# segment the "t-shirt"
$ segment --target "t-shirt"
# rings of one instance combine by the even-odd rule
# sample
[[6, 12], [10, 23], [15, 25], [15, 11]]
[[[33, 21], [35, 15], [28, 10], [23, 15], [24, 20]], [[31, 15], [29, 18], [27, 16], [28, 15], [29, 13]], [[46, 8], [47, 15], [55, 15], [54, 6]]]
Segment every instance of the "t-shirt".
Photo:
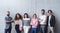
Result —
[[41, 25], [46, 24], [46, 15], [41, 15], [40, 14], [39, 19], [40, 24], [43, 24]]
[[49, 16], [48, 26], [50, 26], [50, 22], [51, 16]]

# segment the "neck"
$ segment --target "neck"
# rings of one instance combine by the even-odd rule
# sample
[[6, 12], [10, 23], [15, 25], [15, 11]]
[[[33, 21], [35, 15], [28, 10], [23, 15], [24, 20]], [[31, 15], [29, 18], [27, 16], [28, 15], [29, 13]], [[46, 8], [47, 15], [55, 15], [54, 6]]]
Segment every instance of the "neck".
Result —
[[51, 14], [48, 16], [53, 16]]
[[7, 16], [9, 16], [8, 14]]
[[44, 15], [46, 14], [41, 14]]

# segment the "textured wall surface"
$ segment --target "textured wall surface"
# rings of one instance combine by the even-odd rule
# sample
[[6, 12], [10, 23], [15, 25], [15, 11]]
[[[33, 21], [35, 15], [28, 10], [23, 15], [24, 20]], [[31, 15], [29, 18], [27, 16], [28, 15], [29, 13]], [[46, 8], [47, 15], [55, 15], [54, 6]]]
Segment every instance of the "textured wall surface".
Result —
[[[37, 13], [38, 17], [40, 15], [40, 11], [41, 9], [45, 9], [47, 13], [48, 8], [49, 9], [52, 9], [56, 17], [57, 23], [56, 21], [56, 26], [55, 33], [60, 33], [60, 25], [59, 27], [60, 23], [60, 3], [59, 5], [60, 1], [60, 0], [0, 0], [0, 33], [4, 33], [5, 23], [4, 18], [6, 15], [5, 16], [7, 10], [8, 12], [8, 9], [11, 13], [11, 16], [14, 18], [15, 15], [18, 11], [21, 15], [22, 13], [22, 17], [24, 13], [27, 12], [30, 16], [34, 13]], [[14, 26], [14, 22], [13, 24], [12, 27], [13, 25], [12, 32], [13, 33], [15, 32]]]

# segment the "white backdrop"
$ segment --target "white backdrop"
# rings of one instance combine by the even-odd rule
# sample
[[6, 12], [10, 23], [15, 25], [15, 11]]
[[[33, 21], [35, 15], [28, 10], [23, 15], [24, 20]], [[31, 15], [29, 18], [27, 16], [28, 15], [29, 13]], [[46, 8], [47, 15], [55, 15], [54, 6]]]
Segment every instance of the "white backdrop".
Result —
[[[18, 12], [23, 16], [23, 15], [26, 11], [31, 17], [33, 13], [37, 13], [38, 17], [40, 15], [40, 11], [41, 9], [45, 9], [47, 13], [48, 8], [49, 9], [52, 9], [56, 17], [57, 22], [56, 23], [56, 29], [55, 33], [60, 33], [60, 25], [59, 27], [60, 23], [60, 3], [59, 5], [60, 1], [60, 0], [0, 0], [0, 33], [4, 33], [5, 22], [4, 19], [6, 12], [7, 11], [9, 10], [11, 13], [11, 15], [14, 19], [14, 15]], [[15, 32], [14, 27], [13, 25], [13, 27], [12, 31], [13, 29], [12, 33]]]

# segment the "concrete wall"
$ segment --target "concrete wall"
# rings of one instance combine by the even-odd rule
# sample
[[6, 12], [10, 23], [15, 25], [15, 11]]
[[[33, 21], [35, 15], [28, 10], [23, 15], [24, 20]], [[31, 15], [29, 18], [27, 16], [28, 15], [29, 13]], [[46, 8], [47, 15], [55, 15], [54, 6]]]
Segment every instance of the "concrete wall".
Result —
[[[15, 15], [18, 11], [21, 15], [22, 13], [22, 17], [25, 12], [29, 13], [30, 17], [33, 13], [37, 13], [38, 17], [40, 15], [40, 11], [41, 9], [45, 9], [47, 13], [48, 8], [49, 9], [52, 9], [54, 13], [54, 14], [56, 17], [57, 23], [56, 21], [56, 26], [55, 33], [60, 33], [60, 25], [59, 27], [60, 23], [60, 3], [59, 5], [60, 1], [60, 0], [0, 0], [0, 33], [4, 33], [5, 24], [4, 17], [7, 15], [5, 15], [7, 10], [9, 10], [11, 12], [11, 16], [14, 18]], [[13, 27], [12, 31], [13, 29], [12, 33], [16, 31], [14, 29], [14, 25], [13, 23]]]

